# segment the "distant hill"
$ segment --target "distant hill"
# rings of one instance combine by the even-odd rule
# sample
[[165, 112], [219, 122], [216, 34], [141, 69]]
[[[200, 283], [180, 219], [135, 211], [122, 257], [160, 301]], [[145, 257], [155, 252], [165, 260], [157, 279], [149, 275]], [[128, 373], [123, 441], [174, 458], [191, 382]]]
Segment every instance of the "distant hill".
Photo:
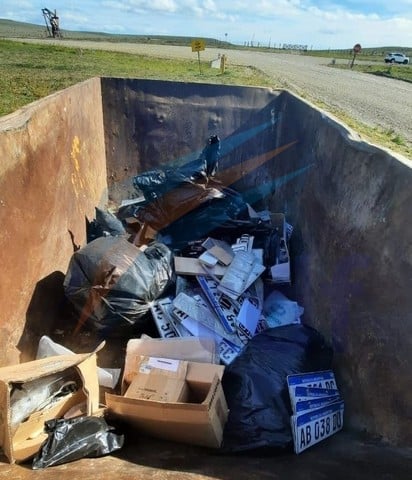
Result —
[[0, 19], [0, 37], [23, 38], [37, 38], [46, 36], [46, 29], [45, 25], [41, 26], [28, 23], [20, 22], [4, 19]]
[[[170, 45], [180, 45], [187, 46], [193, 37], [182, 36], [140, 35], [112, 34], [101, 32], [87, 32], [66, 30], [62, 29], [63, 38], [75, 40], [84, 40], [114, 42], [147, 43]], [[45, 24], [40, 25], [27, 23], [5, 19], [0, 19], [0, 38], [47, 38], [47, 32]], [[401, 52], [412, 57], [412, 48], [393, 46], [382, 46], [384, 47], [362, 48], [362, 57], [380, 57], [385, 55], [389, 52]], [[229, 46], [236, 49], [253, 48], [263, 51], [279, 51], [279, 49], [264, 47], [247, 47], [236, 45], [210, 38], [203, 38], [209, 47], [216, 47]], [[326, 50], [311, 50], [306, 53], [310, 55], [322, 55], [329, 54], [326, 56], [343, 56], [351, 54], [351, 49], [330, 49]]]
[[[100, 32], [93, 32], [73, 31], [61, 29], [63, 38], [75, 40], [85, 40], [117, 42], [144, 43], [179, 45], [187, 46], [192, 38], [183, 36], [141, 35], [112, 34]], [[16, 21], [5, 19], [0, 19], [0, 38], [47, 38], [47, 30], [45, 24], [39, 25]], [[203, 38], [209, 46], [214, 46], [231, 45], [227, 42], [224, 42], [211, 38]]]

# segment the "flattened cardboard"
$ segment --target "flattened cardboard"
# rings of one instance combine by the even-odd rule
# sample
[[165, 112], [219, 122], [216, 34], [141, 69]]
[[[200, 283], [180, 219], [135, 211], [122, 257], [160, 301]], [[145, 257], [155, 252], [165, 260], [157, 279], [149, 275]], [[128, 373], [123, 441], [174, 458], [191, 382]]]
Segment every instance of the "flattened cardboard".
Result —
[[213, 267], [217, 264], [218, 260], [215, 256], [207, 251], [205, 252], [198, 257], [199, 261], [204, 264], [208, 267]]
[[202, 245], [207, 251], [219, 260], [222, 264], [226, 265], [226, 266], [230, 264], [234, 257], [234, 253], [231, 248], [229, 244], [221, 240], [214, 239], [209, 236]]
[[[75, 405], [84, 400], [87, 405], [87, 414], [92, 415], [99, 410], [99, 387], [97, 374], [96, 353], [101, 347], [101, 345], [95, 352], [84, 354], [55, 356], [20, 364], [0, 368], [0, 447], [10, 463], [24, 461], [36, 453], [47, 436], [40, 427], [44, 422], [53, 418], [58, 418]], [[82, 384], [82, 390], [63, 399], [50, 409], [34, 413], [17, 427], [16, 431], [12, 432], [11, 427], [10, 396], [13, 383], [23, 383], [55, 373], [60, 372], [73, 367], [77, 368]]]
[[175, 270], [177, 274], [182, 275], [214, 275], [218, 277], [222, 277], [226, 271], [226, 267], [222, 266], [218, 264], [213, 267], [209, 267], [203, 266], [199, 260], [195, 258], [183, 257], [177, 257], [177, 255], [174, 259]]
[[188, 368], [186, 378], [190, 391], [189, 401], [185, 403], [161, 402], [157, 401], [129, 399], [123, 396], [106, 393], [106, 402], [109, 414], [119, 417], [135, 426], [138, 430], [153, 436], [179, 442], [214, 448], [219, 448], [222, 442], [224, 426], [227, 420], [228, 409], [221, 382], [225, 366], [192, 362], [188, 362]]

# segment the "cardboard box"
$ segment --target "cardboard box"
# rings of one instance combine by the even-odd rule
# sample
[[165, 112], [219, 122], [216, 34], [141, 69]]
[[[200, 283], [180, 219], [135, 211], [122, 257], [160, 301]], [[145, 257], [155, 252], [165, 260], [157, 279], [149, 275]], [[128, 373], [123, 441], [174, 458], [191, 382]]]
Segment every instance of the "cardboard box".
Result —
[[[188, 444], [217, 448], [221, 446], [224, 426], [227, 420], [228, 409], [221, 382], [224, 366], [204, 363], [188, 362], [187, 367], [186, 381], [189, 389], [189, 397], [187, 402], [181, 403], [128, 398], [122, 395], [106, 394], [106, 404], [108, 408], [108, 414], [119, 417], [133, 425], [142, 432], [156, 437]], [[130, 369], [133, 363], [130, 358], [128, 364]], [[135, 358], [135, 366], [140, 359]], [[123, 385], [123, 389], [127, 389], [127, 385]], [[127, 370], [124, 375], [128, 375]]]
[[[99, 389], [96, 360], [96, 353], [100, 348], [94, 352], [85, 354], [55, 356], [16, 365], [0, 368], [0, 448], [10, 463], [24, 461], [36, 454], [47, 435], [44, 431], [44, 422], [56, 418], [60, 418], [74, 406], [85, 402], [87, 406], [87, 414], [92, 415], [99, 412]], [[68, 372], [72, 370], [77, 375], [80, 388], [75, 392], [63, 397], [47, 409], [36, 411], [14, 426], [12, 416], [16, 419], [15, 401], [11, 406], [11, 397], [13, 389], [20, 386], [22, 387], [35, 380], [44, 379], [52, 374]], [[27, 400], [21, 395], [23, 403]], [[33, 399], [28, 397], [27, 401]], [[25, 391], [24, 388], [19, 391]]]
[[214, 339], [193, 337], [164, 339], [158, 338], [152, 338], [143, 336], [138, 339], [130, 339], [127, 344], [126, 355], [124, 370], [124, 377], [135, 368], [137, 356], [147, 356], [162, 357], [171, 359], [184, 360], [201, 363], [214, 363], [219, 364], [219, 355], [218, 346]]
[[186, 380], [187, 366], [187, 362], [171, 359], [141, 356], [140, 361], [137, 368], [137, 372], [132, 380], [130, 385], [126, 391], [125, 397], [130, 398], [148, 400], [174, 402], [185, 402], [188, 398], [188, 386]]

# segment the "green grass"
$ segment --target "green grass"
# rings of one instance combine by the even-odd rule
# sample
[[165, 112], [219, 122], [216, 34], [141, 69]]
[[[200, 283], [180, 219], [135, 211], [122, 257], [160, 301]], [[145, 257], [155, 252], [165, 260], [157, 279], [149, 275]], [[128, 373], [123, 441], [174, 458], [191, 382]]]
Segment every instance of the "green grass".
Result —
[[[363, 48], [360, 53], [356, 55], [356, 60], [372, 62], [384, 63], [384, 57], [390, 52], [399, 52], [403, 53], [407, 56], [412, 57], [412, 49], [407, 47], [390, 47], [368, 48]], [[327, 50], [310, 50], [304, 55], [328, 58], [332, 58], [350, 61], [353, 57], [353, 53], [352, 49], [339, 49], [337, 50], [329, 49]]]
[[[378, 49], [364, 49], [361, 53], [356, 56], [352, 70], [390, 78], [403, 81], [412, 82], [412, 63], [408, 65], [384, 64], [384, 58], [388, 52], [395, 51], [404, 53], [412, 59], [412, 50], [407, 48], [395, 47], [382, 47]], [[316, 56], [331, 60], [328, 65], [334, 68], [349, 69], [353, 59], [353, 54], [352, 50], [323, 50], [321, 51], [310, 51], [304, 55]], [[332, 59], [336, 59], [336, 63], [332, 65]]]
[[[412, 160], [412, 146], [406, 142], [400, 134], [391, 129], [384, 129], [380, 127], [371, 127], [355, 120], [340, 109], [331, 106], [319, 101], [310, 100], [316, 105], [323, 110], [328, 111], [361, 136], [365, 140], [376, 145], [380, 145], [400, 154]], [[302, 97], [306, 97], [303, 93]]]
[[[94, 50], [2, 40], [0, 38], [0, 116], [14, 111], [33, 101], [37, 100], [57, 91], [94, 76], [108, 76], [130, 78], [142, 78], [237, 85], [263, 86], [280, 89], [282, 85], [274, 85], [270, 77], [254, 68], [229, 65], [224, 74], [218, 69], [211, 69], [208, 63], [201, 62], [201, 75], [197, 59], [192, 61], [162, 59], [145, 56], [99, 50]], [[368, 141], [385, 146], [410, 158], [412, 157], [412, 147], [399, 135], [393, 131], [385, 131], [367, 126], [355, 120], [344, 113], [320, 102], [315, 101], [311, 98], [310, 100], [322, 109], [330, 112], [357, 132]], [[385, 66], [393, 72], [397, 69], [406, 70], [405, 66]], [[298, 96], [307, 97], [306, 93], [297, 91]]]
[[222, 74], [219, 69], [210, 68], [209, 63], [201, 62], [201, 74], [197, 59], [192, 61], [184, 60], [159, 59], [147, 56], [105, 51], [34, 44], [4, 40], [0, 40], [0, 116], [10, 113], [31, 102], [91, 77], [98, 76], [107, 76], [131, 78], [142, 78], [239, 85], [274, 86], [268, 77], [257, 69], [231, 66]]
[[383, 76], [389, 78], [406, 81], [412, 83], [412, 65], [394, 65], [390, 64], [380, 65], [360, 65], [354, 64], [353, 70], [359, 71], [379, 76]]

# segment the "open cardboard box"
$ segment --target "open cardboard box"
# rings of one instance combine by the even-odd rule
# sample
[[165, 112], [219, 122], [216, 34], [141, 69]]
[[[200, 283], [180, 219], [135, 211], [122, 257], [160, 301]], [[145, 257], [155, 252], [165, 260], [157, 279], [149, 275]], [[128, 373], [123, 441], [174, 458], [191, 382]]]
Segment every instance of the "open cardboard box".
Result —
[[[93, 353], [55, 356], [20, 364], [0, 368], [0, 448], [10, 463], [20, 462], [28, 459], [37, 453], [47, 436], [44, 430], [44, 422], [56, 418], [61, 418], [72, 408], [82, 403], [86, 403], [87, 409], [87, 415], [100, 414], [99, 405], [99, 389], [96, 360], [96, 352], [104, 345], [100, 345]], [[11, 395], [13, 388], [17, 385], [43, 378], [56, 373], [68, 371], [72, 369], [77, 373], [80, 387], [76, 392], [63, 397], [49, 408], [32, 413], [27, 419], [12, 427]]]
[[[224, 426], [227, 420], [228, 409], [221, 382], [224, 366], [212, 364], [192, 362], [187, 362], [186, 380], [188, 388], [188, 400], [184, 402], [173, 402], [128, 398], [123, 395], [106, 394], [106, 404], [108, 408], [108, 415], [121, 418], [134, 426], [144, 433], [169, 440], [214, 448], [219, 448], [222, 442]], [[128, 370], [125, 369], [122, 385], [122, 393], [126, 392], [129, 384], [125, 381], [132, 378], [131, 372], [136, 372], [136, 375], [146, 375], [139, 372], [138, 367], [141, 361], [141, 356], [127, 359]]]

